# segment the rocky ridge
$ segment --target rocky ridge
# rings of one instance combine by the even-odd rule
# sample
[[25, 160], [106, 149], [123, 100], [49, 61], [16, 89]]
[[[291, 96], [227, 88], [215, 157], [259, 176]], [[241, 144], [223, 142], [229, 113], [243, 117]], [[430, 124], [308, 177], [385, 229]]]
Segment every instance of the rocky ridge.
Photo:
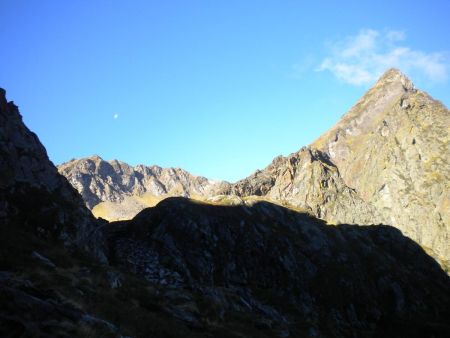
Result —
[[193, 175], [180, 168], [162, 168], [158, 166], [147, 166], [141, 165], [131, 166], [118, 160], [106, 161], [98, 156], [69, 161], [58, 166], [59, 172], [66, 177], [82, 196], [88, 208], [93, 210], [94, 214], [110, 220], [130, 219], [145, 207], [153, 206], [163, 198], [175, 196], [198, 198], [202, 199], [214, 195], [216, 190], [223, 189], [224, 182], [209, 180], [203, 177]]
[[446, 268], [450, 268], [450, 218], [450, 184], [450, 147], [449, 143], [450, 113], [446, 107], [415, 87], [407, 77], [396, 69], [389, 69], [377, 82], [342, 118], [336, 125], [310, 145], [286, 157], [279, 156], [265, 169], [257, 171], [250, 176], [233, 184], [209, 181], [205, 178], [195, 177], [180, 169], [162, 169], [158, 167], [130, 166], [118, 161], [106, 162], [97, 157], [72, 161], [60, 166], [59, 170], [82, 195], [89, 208], [93, 208], [94, 214], [111, 220], [130, 219], [145, 207], [152, 206], [166, 196], [182, 196], [214, 201], [216, 195], [235, 195], [239, 197], [259, 196], [269, 200], [306, 211], [331, 223], [365, 224], [389, 224], [395, 226], [421, 245]]
[[145, 209], [130, 221], [111, 223], [107, 230], [112, 254], [111, 261], [125, 269], [133, 271], [150, 282], [174, 290], [172, 294], [180, 303], [169, 311], [179, 318], [199, 328], [210, 322], [236, 324], [236, 318], [244, 318], [255, 331], [247, 336], [310, 337], [353, 337], [428, 336], [446, 334], [450, 328], [445, 325], [450, 294], [450, 280], [435, 261], [426, 255], [419, 246], [392, 227], [380, 225], [372, 226], [344, 225], [332, 226], [309, 215], [263, 201], [252, 201], [233, 206], [213, 205], [183, 198], [168, 198], [152, 208]]

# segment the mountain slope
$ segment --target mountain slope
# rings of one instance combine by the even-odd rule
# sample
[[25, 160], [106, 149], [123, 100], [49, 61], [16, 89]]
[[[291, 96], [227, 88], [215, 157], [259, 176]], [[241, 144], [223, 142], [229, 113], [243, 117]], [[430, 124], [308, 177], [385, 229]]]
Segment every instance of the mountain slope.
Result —
[[398, 336], [419, 337], [444, 336], [450, 333], [448, 323], [450, 295], [450, 279], [430, 257], [415, 243], [401, 234], [397, 229], [387, 226], [329, 225], [308, 215], [266, 202], [248, 202], [234, 206], [212, 205], [182, 198], [168, 198], [152, 208], [145, 209], [132, 220], [112, 223], [107, 229], [112, 254], [111, 261], [169, 290], [167, 297], [178, 300], [168, 311], [196, 328], [211, 323], [231, 327], [249, 337], [277, 336], [282, 337], [393, 337]]
[[380, 216], [374, 208], [360, 197], [355, 190], [347, 186], [340, 175], [338, 168], [330, 161], [327, 155], [317, 150], [305, 147], [287, 157], [277, 157], [266, 169], [256, 172], [251, 176], [234, 184], [229, 192], [241, 196], [263, 196], [270, 200], [285, 202], [289, 205], [305, 210], [320, 218], [332, 223], [374, 224], [374, 220], [380, 220]]
[[58, 169], [81, 194], [88, 208], [93, 210], [94, 215], [111, 220], [130, 219], [145, 207], [153, 206], [163, 198], [171, 196], [196, 197], [201, 198], [214, 195], [214, 192], [227, 183], [212, 181], [200, 176], [195, 176], [182, 169], [176, 168], [163, 168], [156, 166], [146, 166], [142, 165], [132, 166], [118, 160], [105, 161], [98, 156], [91, 157], [75, 160], [59, 165]]
[[433, 251], [436, 256], [450, 261], [450, 179], [450, 111], [439, 102], [434, 100], [427, 94], [415, 88], [408, 78], [396, 70], [387, 71], [373, 88], [345, 115], [340, 122], [312, 145], [328, 154], [339, 170], [346, 184], [356, 190], [359, 196], [377, 209], [383, 217], [384, 221], [397, 227], [410, 237]]
[[445, 266], [450, 266], [450, 237], [450, 183], [450, 150], [449, 146], [450, 114], [449, 110], [423, 92], [416, 89], [408, 78], [396, 69], [390, 69], [379, 80], [335, 126], [308, 147], [285, 158], [280, 156], [268, 167], [233, 185], [227, 193], [234, 193], [240, 196], [257, 195], [288, 202], [293, 205], [310, 210], [316, 216], [334, 223], [390, 224], [400, 229], [407, 235], [430, 251]]
[[84, 206], [83, 200], [63, 176], [59, 175], [56, 169], [48, 158], [46, 151], [35, 134], [30, 131], [22, 122], [22, 118], [15, 103], [6, 101], [5, 91], [0, 88], [0, 175], [0, 225], [16, 223], [33, 231], [48, 239], [61, 239], [69, 246], [75, 246], [87, 248], [105, 261], [104, 247], [102, 248], [102, 239], [98, 229], [99, 224], [91, 214]]

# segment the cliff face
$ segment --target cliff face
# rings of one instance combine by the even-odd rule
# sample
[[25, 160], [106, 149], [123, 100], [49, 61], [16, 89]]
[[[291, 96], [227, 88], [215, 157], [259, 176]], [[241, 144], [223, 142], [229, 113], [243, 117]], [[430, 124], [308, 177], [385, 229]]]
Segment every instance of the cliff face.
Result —
[[146, 166], [142, 165], [132, 166], [116, 160], [105, 161], [98, 156], [88, 158], [73, 160], [58, 166], [59, 172], [66, 177], [82, 196], [88, 208], [92, 209], [95, 215], [111, 220], [130, 219], [143, 209], [154, 205], [165, 197], [174, 196], [201, 198], [214, 195], [214, 192], [227, 183], [212, 181], [203, 177], [195, 176], [182, 169], [176, 168], [163, 168], [156, 166]]
[[[100, 223], [92, 215], [77, 192], [57, 170], [49, 160], [45, 149], [36, 135], [25, 126], [16, 105], [6, 100], [5, 91], [0, 88], [0, 304], [0, 337], [45, 337], [56, 336], [61, 337], [82, 336], [98, 327], [102, 334], [114, 332], [114, 326], [94, 316], [77, 306], [74, 294], [81, 281], [76, 277], [78, 260], [73, 256], [82, 255], [89, 255], [89, 262], [95, 262], [99, 266], [107, 263], [107, 247]], [[74, 287], [69, 292], [69, 285]]]
[[363, 200], [355, 190], [346, 185], [337, 168], [327, 155], [315, 149], [303, 148], [299, 151], [287, 157], [278, 157], [264, 170], [258, 171], [251, 176], [234, 184], [231, 189], [231, 193], [241, 196], [249, 196], [254, 195], [263, 196], [270, 200], [283, 202], [290, 206], [302, 209], [320, 218], [332, 223], [367, 224], [373, 224], [375, 219], [381, 224], [379, 213], [373, 206]]
[[105, 259], [101, 236], [98, 230], [98, 223], [89, 211], [85, 207], [82, 199], [64, 177], [60, 175], [48, 158], [46, 151], [35, 134], [30, 131], [22, 122], [22, 118], [15, 104], [6, 100], [5, 91], [0, 89], [0, 202], [0, 224], [16, 224], [49, 239], [61, 239], [69, 246], [75, 246], [85, 248], [95, 253], [101, 259]]
[[393, 225], [423, 246], [445, 265], [449, 267], [450, 251], [449, 241], [450, 227], [450, 186], [448, 178], [450, 174], [450, 147], [449, 143], [450, 113], [446, 107], [423, 92], [414, 88], [412, 82], [398, 70], [390, 69], [379, 80], [335, 126], [308, 147], [285, 158], [280, 156], [268, 167], [233, 185], [230, 191], [240, 196], [258, 195], [277, 200], [285, 201], [292, 205], [306, 209], [322, 219], [335, 223], [377, 224], [381, 223]]
[[375, 207], [382, 217], [383, 221], [400, 229], [407, 235], [427, 248], [432, 250], [435, 256], [445, 260], [449, 263], [450, 253], [450, 179], [450, 112], [446, 107], [423, 92], [414, 88], [412, 82], [397, 70], [390, 70], [382, 76], [372, 89], [345, 115], [339, 123], [315, 142], [311, 146], [326, 152], [338, 168], [346, 184], [357, 191], [361, 198]]

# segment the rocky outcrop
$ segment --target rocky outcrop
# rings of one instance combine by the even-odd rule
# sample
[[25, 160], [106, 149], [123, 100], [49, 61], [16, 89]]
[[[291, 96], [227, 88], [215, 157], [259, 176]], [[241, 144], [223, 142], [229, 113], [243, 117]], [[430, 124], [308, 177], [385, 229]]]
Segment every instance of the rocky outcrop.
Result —
[[[94, 332], [103, 335], [118, 335], [119, 330], [113, 325], [74, 305], [74, 296], [69, 300], [63, 293], [67, 291], [65, 283], [79, 283], [79, 280], [69, 280], [70, 270], [67, 265], [73, 255], [86, 255], [100, 266], [107, 264], [107, 246], [101, 228], [101, 224], [92, 215], [77, 192], [57, 170], [49, 160], [45, 149], [36, 135], [25, 126], [16, 105], [6, 100], [5, 91], [0, 88], [0, 284], [0, 337], [46, 337], [55, 336], [62, 337], [87, 336]], [[51, 254], [51, 260], [46, 254]]]
[[[66, 302], [56, 293], [49, 290], [40, 290], [28, 280], [24, 280], [17, 276], [8, 273], [0, 272], [0, 299], [3, 307], [0, 311], [0, 333], [2, 337], [65, 337], [82, 336], [94, 332], [109, 336], [118, 336], [119, 329], [109, 322], [85, 313], [71, 304]], [[19, 313], [23, 314], [18, 316]]]
[[287, 157], [277, 157], [266, 169], [256, 172], [251, 176], [232, 185], [231, 193], [240, 196], [263, 196], [270, 200], [279, 201], [293, 207], [302, 209], [320, 218], [332, 223], [367, 224], [373, 224], [376, 220], [381, 223], [379, 215], [375, 208], [361, 198], [355, 190], [347, 186], [343, 180], [337, 167], [331, 162], [326, 154], [314, 149], [305, 147]]
[[58, 166], [59, 172], [66, 177], [82, 196], [88, 208], [92, 209], [95, 215], [111, 220], [130, 219], [146, 207], [154, 205], [162, 199], [171, 196], [179, 196], [197, 198], [203, 198], [214, 195], [216, 190], [222, 189], [226, 182], [213, 181], [199, 176], [195, 176], [182, 169], [176, 168], [163, 168], [156, 166], [146, 166], [142, 165], [132, 166], [118, 160], [105, 161], [97, 155], [88, 158], [73, 160]]
[[381, 220], [398, 228], [408, 236], [430, 250], [449, 267], [450, 260], [450, 180], [450, 112], [446, 107], [423, 92], [415, 88], [411, 81], [398, 70], [392, 69], [385, 73], [380, 79], [334, 127], [315, 142], [311, 146], [326, 152], [339, 169], [345, 183], [357, 192], [362, 199], [374, 206], [381, 216]]
[[312, 212], [315, 216], [334, 223], [377, 224], [382, 223], [392, 225], [420, 244], [445, 266], [450, 267], [450, 217], [450, 187], [448, 178], [450, 174], [450, 111], [439, 102], [417, 89], [407, 77], [397, 70], [391, 68], [379, 80], [335, 126], [308, 147], [286, 157], [278, 157], [266, 168], [235, 184], [224, 193], [234, 193], [240, 196], [257, 195], [288, 203]]
[[110, 260], [124, 269], [129, 270], [166, 290], [174, 290], [167, 295], [178, 300], [177, 305], [169, 309], [173, 315], [197, 328], [205, 327], [206, 323], [226, 323], [236, 325], [233, 318], [246, 318], [246, 326], [256, 328], [245, 336], [312, 337], [345, 337], [444, 336], [450, 332], [448, 323], [450, 295], [450, 279], [440, 268], [416, 243], [405, 237], [395, 228], [381, 225], [362, 227], [355, 225], [331, 226], [306, 214], [263, 201], [244, 202], [234, 206], [212, 205], [181, 198], [168, 198], [155, 207], [144, 210], [131, 221], [111, 223], [108, 230], [112, 256]]
[[21, 227], [26, 228], [37, 233], [42, 237], [62, 240], [69, 246], [73, 245], [84, 248], [96, 254], [98, 258], [105, 260], [104, 249], [100, 232], [98, 230], [98, 223], [89, 211], [85, 207], [82, 199], [64, 177], [60, 175], [48, 158], [46, 151], [35, 134], [30, 131], [23, 123], [17, 106], [12, 102], [7, 102], [4, 90], [0, 88], [0, 226], [7, 224], [16, 224]]

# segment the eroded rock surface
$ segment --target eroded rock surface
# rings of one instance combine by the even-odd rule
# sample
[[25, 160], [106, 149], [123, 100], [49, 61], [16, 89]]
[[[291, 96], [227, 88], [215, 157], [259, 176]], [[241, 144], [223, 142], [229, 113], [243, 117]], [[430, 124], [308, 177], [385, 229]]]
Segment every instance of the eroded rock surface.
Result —
[[132, 166], [118, 160], [106, 161], [98, 156], [93, 156], [88, 158], [73, 160], [60, 165], [58, 169], [81, 194], [88, 208], [93, 210], [94, 214], [110, 220], [130, 219], [143, 209], [154, 205], [165, 197], [174, 196], [201, 198], [214, 195], [216, 190], [222, 189], [224, 182], [209, 180], [203, 177], [193, 175], [182, 169], [176, 168], [163, 168], [156, 166], [146, 166], [142, 165]]
[[446, 267], [450, 267], [450, 179], [450, 136], [450, 111], [439, 102], [417, 89], [407, 77], [396, 69], [390, 69], [379, 80], [334, 127], [309, 146], [287, 157], [278, 157], [266, 168], [235, 184], [227, 191], [242, 196], [257, 195], [283, 201], [310, 211], [316, 216], [333, 223], [378, 224], [390, 224], [420, 244]]
[[342, 119], [339, 123], [314, 143], [311, 146], [326, 152], [339, 169], [345, 183], [356, 191], [363, 200], [375, 207], [381, 216], [381, 220], [398, 228], [405, 234], [431, 251], [449, 266], [450, 256], [450, 111], [438, 101], [434, 100], [427, 94], [415, 88], [411, 81], [396, 69], [385, 73], [375, 85]]

